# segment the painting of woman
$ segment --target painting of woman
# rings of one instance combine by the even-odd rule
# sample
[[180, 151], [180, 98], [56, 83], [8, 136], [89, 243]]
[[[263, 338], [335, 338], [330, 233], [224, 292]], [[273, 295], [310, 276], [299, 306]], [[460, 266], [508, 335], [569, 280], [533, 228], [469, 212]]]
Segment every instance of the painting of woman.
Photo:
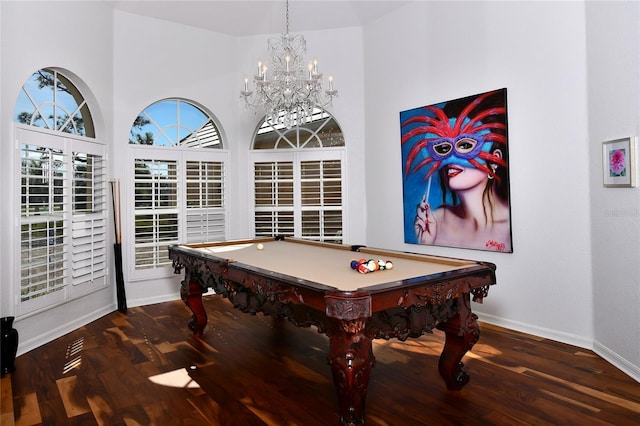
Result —
[[507, 131], [506, 88], [401, 112], [400, 117], [402, 151], [405, 242], [413, 243], [505, 252], [512, 252], [511, 222], [509, 195], [508, 142]]

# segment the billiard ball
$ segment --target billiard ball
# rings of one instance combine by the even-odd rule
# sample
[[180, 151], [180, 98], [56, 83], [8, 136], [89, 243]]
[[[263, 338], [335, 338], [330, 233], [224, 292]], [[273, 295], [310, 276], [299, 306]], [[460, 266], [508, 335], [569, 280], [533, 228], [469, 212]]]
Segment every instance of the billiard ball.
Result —
[[263, 250], [264, 249], [264, 245], [262, 243], [258, 243], [256, 247], [258, 251], [259, 250]]

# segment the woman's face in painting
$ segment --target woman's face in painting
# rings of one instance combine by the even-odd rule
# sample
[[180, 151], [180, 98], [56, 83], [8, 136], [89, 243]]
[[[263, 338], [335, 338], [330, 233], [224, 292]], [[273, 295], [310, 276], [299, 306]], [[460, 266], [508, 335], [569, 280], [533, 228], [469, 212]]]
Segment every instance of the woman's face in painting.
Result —
[[488, 179], [487, 173], [472, 167], [463, 167], [459, 165], [453, 164], [446, 167], [446, 176], [448, 187], [454, 191], [461, 191], [471, 189], [478, 186], [482, 186], [484, 188]]
[[[461, 191], [473, 188], [480, 185], [484, 188], [489, 177], [487, 172], [474, 167], [464, 167], [458, 164], [453, 164], [446, 166], [445, 171], [446, 180], [449, 188], [454, 191]], [[492, 153], [494, 156], [501, 159], [503, 157], [501, 150], [495, 149]], [[487, 165], [495, 175], [496, 170], [498, 166], [495, 164]]]

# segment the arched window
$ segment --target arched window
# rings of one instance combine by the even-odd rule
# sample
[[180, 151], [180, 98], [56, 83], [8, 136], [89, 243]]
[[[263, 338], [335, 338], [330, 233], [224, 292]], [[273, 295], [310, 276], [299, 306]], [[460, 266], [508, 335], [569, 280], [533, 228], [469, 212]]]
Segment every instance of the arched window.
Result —
[[153, 104], [148, 107], [137, 117], [132, 126], [130, 144], [191, 148], [223, 148], [218, 129], [211, 117], [197, 106], [184, 100], [176, 99], [167, 99]]
[[251, 156], [254, 184], [254, 236], [288, 235], [300, 238], [341, 243], [343, 239], [343, 195], [344, 159], [345, 151], [343, 134], [336, 120], [325, 111], [316, 108], [309, 122], [288, 129], [283, 126], [273, 126], [265, 120], [254, 134]]
[[25, 82], [20, 92], [15, 107], [14, 122], [60, 132], [95, 138], [95, 134], [92, 117], [87, 104], [80, 92], [71, 81], [57, 70], [45, 68], [37, 71]]
[[106, 176], [105, 147], [95, 136], [92, 117], [87, 103], [77, 87], [61, 71], [45, 68], [33, 73], [24, 84], [15, 104], [14, 117], [20, 168], [19, 182], [21, 197], [19, 214], [20, 228], [20, 305], [17, 311], [24, 313], [79, 296], [92, 289], [106, 285]]
[[132, 124], [129, 142], [134, 185], [130, 193], [134, 194], [133, 202], [135, 219], [133, 225], [135, 265], [133, 275], [142, 278], [149, 276], [149, 270], [170, 266], [167, 248], [169, 244], [202, 242], [224, 240], [226, 234], [224, 178], [228, 152], [224, 149], [221, 135], [213, 117], [194, 103], [180, 99], [166, 99], [152, 104], [139, 114]]

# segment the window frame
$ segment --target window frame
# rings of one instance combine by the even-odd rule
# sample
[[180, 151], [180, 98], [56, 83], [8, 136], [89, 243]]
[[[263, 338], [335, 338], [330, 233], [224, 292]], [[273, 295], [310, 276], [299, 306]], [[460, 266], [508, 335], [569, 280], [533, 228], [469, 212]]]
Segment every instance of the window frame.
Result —
[[[293, 237], [307, 239], [340, 243], [348, 241], [347, 216], [346, 206], [348, 205], [346, 180], [347, 148], [342, 128], [336, 118], [326, 110], [315, 106], [311, 121], [298, 124], [289, 128], [283, 125], [269, 123], [265, 115], [254, 130], [249, 157], [249, 173], [251, 178], [249, 203], [254, 237], [266, 235], [258, 229], [256, 213], [260, 211], [275, 213], [281, 211], [287, 212], [288, 208], [272, 207], [266, 206], [262, 208], [257, 207], [255, 163], [291, 162], [293, 166]], [[303, 206], [302, 162], [340, 161], [340, 194], [341, 202], [338, 209], [320, 205], [316, 206], [312, 205]], [[340, 211], [341, 228], [333, 240], [325, 233], [325, 214], [319, 214], [317, 226], [318, 236], [306, 235], [302, 226], [304, 211], [316, 211], [323, 212], [333, 210]], [[326, 193], [321, 189], [326, 186], [319, 184], [318, 200], [325, 200]], [[271, 226], [271, 234], [278, 233]]]
[[[249, 173], [251, 181], [250, 190], [250, 212], [252, 219], [253, 236], [256, 237], [256, 219], [255, 164], [263, 162], [293, 162], [293, 211], [294, 231], [293, 238], [305, 238], [302, 234], [302, 211], [306, 209], [302, 207], [301, 185], [301, 163], [307, 161], [328, 161], [339, 160], [341, 165], [341, 178], [344, 183], [346, 176], [346, 147], [327, 147], [323, 148], [303, 148], [269, 149], [251, 150], [249, 154]], [[343, 184], [341, 195], [342, 199], [341, 206], [342, 232], [341, 241], [348, 241], [348, 229], [344, 226], [347, 222], [347, 186]], [[325, 236], [324, 241], [332, 241]]]
[[[128, 147], [125, 190], [127, 195], [122, 207], [133, 214], [124, 216], [123, 225], [127, 231], [124, 235], [131, 236], [127, 242], [123, 235], [123, 246], [128, 250], [125, 258], [128, 280], [132, 282], [171, 277], [175, 276], [171, 263], [147, 268], [137, 268], [136, 261], [136, 217], [135, 206], [136, 196], [135, 165], [136, 159], [142, 159], [162, 161], [175, 161], [177, 170], [177, 184], [176, 203], [178, 236], [175, 243], [187, 243], [188, 229], [189, 207], [187, 203], [187, 186], [186, 163], [192, 161], [201, 161], [221, 163], [222, 167], [222, 206], [215, 212], [223, 215], [223, 240], [228, 233], [229, 222], [227, 217], [228, 195], [228, 182], [229, 152], [226, 146], [224, 134], [216, 117], [198, 103], [182, 98], [168, 98], [159, 100], [151, 104], [137, 115], [140, 116], [150, 107], [160, 102], [173, 101], [186, 103], [197, 108], [206, 115], [216, 128], [218, 136], [219, 145], [206, 147], [192, 146], [186, 143], [155, 145], [145, 145], [133, 143], [126, 144]], [[207, 124], [199, 129], [208, 129]]]
[[[22, 242], [21, 227], [23, 223], [37, 222], [37, 219], [24, 218], [22, 214], [22, 173], [21, 169], [22, 145], [28, 145], [62, 150], [65, 161], [65, 172], [67, 176], [64, 183], [64, 212], [59, 216], [63, 224], [63, 236], [66, 240], [62, 249], [65, 265], [63, 279], [64, 283], [59, 290], [26, 300], [22, 301], [22, 272], [23, 264], [21, 259], [15, 262], [14, 273], [16, 283], [15, 303], [16, 315], [22, 316], [35, 314], [51, 309], [107, 287], [109, 283], [109, 263], [108, 236], [110, 212], [108, 203], [106, 166], [107, 162], [106, 145], [98, 140], [91, 138], [13, 122], [14, 137], [16, 141], [14, 163], [20, 166], [15, 171], [16, 187], [15, 202], [16, 220], [18, 224], [13, 253], [20, 255]], [[88, 218], [101, 221], [104, 236], [101, 241], [103, 248], [101, 258], [104, 273], [94, 280], [74, 282], [72, 263], [73, 259], [73, 225], [76, 219], [82, 220]], [[73, 211], [74, 199], [73, 188], [73, 164], [71, 159], [74, 152], [88, 153], [101, 156], [104, 164], [102, 188], [104, 196], [101, 211], [88, 214], [84, 213], [75, 215]]]

